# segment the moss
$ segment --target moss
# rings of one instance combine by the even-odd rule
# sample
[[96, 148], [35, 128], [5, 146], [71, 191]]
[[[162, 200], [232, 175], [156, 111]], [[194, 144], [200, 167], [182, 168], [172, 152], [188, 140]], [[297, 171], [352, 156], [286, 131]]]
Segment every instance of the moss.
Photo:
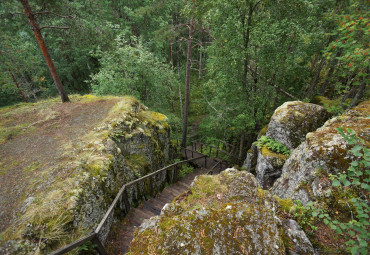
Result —
[[263, 146], [261, 150], [262, 155], [266, 158], [271, 157], [276, 157], [280, 159], [286, 161], [284, 160], [288, 159], [288, 156], [274, 152], [268, 149], [267, 146]]
[[147, 121], [151, 126], [155, 126], [159, 128], [160, 130], [164, 129], [168, 130], [169, 127], [168, 122], [168, 118], [164, 115], [156, 112], [148, 111], [141, 111], [137, 116], [139, 120], [143, 121]]
[[293, 201], [290, 199], [282, 199], [275, 195], [274, 198], [278, 203], [279, 205], [283, 210], [284, 211], [288, 213], [289, 213], [294, 204], [293, 205]]
[[265, 127], [261, 129], [258, 134], [259, 137], [262, 136], [266, 135], [268, 127], [268, 124], [264, 126]]
[[148, 161], [143, 155], [137, 154], [130, 154], [132, 155], [127, 155], [125, 156], [126, 162], [130, 169], [140, 170], [144, 170], [145, 169], [149, 166], [149, 162]]

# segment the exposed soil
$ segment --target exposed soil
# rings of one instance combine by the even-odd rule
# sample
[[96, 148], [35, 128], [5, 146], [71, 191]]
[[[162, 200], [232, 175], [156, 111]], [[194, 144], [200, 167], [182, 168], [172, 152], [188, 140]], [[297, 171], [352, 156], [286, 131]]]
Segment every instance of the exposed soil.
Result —
[[65, 145], [78, 143], [81, 137], [93, 130], [97, 124], [106, 118], [109, 111], [119, 99], [98, 99], [96, 100], [83, 100], [75, 102], [62, 104], [55, 101], [47, 101], [34, 104], [24, 104], [20, 106], [0, 110], [0, 127], [10, 129], [18, 125], [27, 123], [25, 127], [6, 137], [4, 142], [0, 144], [0, 232], [4, 231], [9, 225], [13, 223], [16, 216], [22, 213], [25, 199], [33, 197], [39, 192], [46, 189], [58, 179], [63, 179], [72, 173], [73, 169], [63, 167], [63, 163], [67, 163], [72, 156], [65, 153]]

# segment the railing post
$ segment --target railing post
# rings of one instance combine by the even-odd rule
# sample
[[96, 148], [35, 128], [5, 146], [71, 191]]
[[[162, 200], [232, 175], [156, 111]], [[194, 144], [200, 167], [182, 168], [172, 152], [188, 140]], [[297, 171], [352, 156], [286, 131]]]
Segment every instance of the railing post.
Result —
[[191, 151], [192, 155], [192, 158], [194, 158], [194, 150]]
[[95, 250], [96, 249], [100, 255], [108, 255], [108, 254], [105, 249], [103, 245], [99, 239], [97, 235], [92, 240], [92, 241], [95, 245], [96, 244]]
[[217, 147], [216, 152], [216, 158], [218, 158], [219, 149]]
[[201, 145], [201, 154], [203, 154], [203, 143], [199, 144]]
[[122, 196], [123, 200], [125, 206], [126, 214], [128, 214], [130, 209], [130, 206], [127, 193], [127, 188], [125, 188], [125, 189]]
[[211, 152], [212, 148], [209, 144], [209, 155], [211, 158]]

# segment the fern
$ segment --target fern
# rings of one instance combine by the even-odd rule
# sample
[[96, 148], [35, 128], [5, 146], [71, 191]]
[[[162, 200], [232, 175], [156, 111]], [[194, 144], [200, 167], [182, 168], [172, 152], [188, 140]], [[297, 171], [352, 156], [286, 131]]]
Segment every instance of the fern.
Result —
[[270, 150], [274, 152], [288, 156], [292, 153], [291, 152], [286, 146], [275, 140], [269, 137], [265, 136], [261, 136], [254, 144], [259, 148], [261, 149], [264, 145], [265, 146]]

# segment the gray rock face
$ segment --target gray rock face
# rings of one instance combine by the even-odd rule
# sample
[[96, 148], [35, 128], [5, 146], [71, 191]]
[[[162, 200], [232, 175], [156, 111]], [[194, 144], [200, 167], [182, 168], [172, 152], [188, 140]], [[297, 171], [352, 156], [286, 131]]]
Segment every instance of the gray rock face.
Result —
[[328, 177], [330, 173], [335, 173], [342, 172], [347, 170], [350, 162], [354, 160], [354, 156], [349, 152], [350, 147], [336, 129], [340, 127], [353, 129], [359, 136], [367, 142], [370, 140], [370, 130], [367, 117], [370, 111], [370, 103], [365, 102], [357, 107], [348, 111], [343, 115], [327, 121], [324, 126], [311, 133], [307, 134], [305, 141], [295, 149], [283, 167], [281, 176], [273, 185], [272, 192], [282, 198], [299, 199], [304, 204], [319, 197], [331, 197], [331, 182]]
[[315, 130], [324, 124], [325, 122], [331, 115], [326, 109], [318, 105], [297, 101], [285, 102], [281, 107], [277, 108], [271, 118], [266, 135], [282, 143], [290, 149], [296, 148], [300, 143], [304, 141], [306, 134]]
[[257, 146], [254, 144], [252, 144], [251, 149], [247, 152], [247, 156], [243, 164], [243, 167], [247, 169], [247, 170], [253, 174], [255, 174], [256, 167], [257, 163], [257, 159], [258, 155]]
[[287, 157], [283, 155], [278, 154], [270, 152], [267, 148], [263, 147], [261, 151], [258, 147], [257, 149], [258, 153], [256, 167], [255, 169], [257, 181], [259, 186], [265, 189], [271, 188], [274, 182], [281, 174], [281, 170], [285, 161]]
[[304, 254], [308, 255], [315, 254], [314, 248], [304, 232], [298, 225], [296, 221], [289, 219], [288, 220], [284, 220], [282, 224], [286, 234], [294, 245], [289, 251], [289, 254], [294, 255]]
[[[105, 213], [116, 192], [123, 184], [145, 175], [164, 166], [172, 156], [170, 146], [169, 133], [167, 129], [164, 133], [154, 127], [145, 129], [138, 128], [119, 138], [114, 141], [110, 138], [106, 143], [109, 151], [113, 154], [113, 158], [108, 170], [107, 175], [104, 179], [91, 177], [84, 183], [84, 191], [79, 195], [73, 223], [75, 227], [82, 227], [86, 229], [92, 229], [99, 221]], [[144, 183], [140, 183], [127, 188], [129, 204], [144, 199], [147, 191]], [[163, 188], [166, 181], [166, 172], [154, 176], [153, 181], [153, 186], [154, 192], [158, 192]], [[115, 219], [113, 214], [104, 225], [99, 237], [103, 242], [107, 237], [111, 226]], [[120, 201], [120, 210], [124, 213], [126, 209], [123, 201]]]

